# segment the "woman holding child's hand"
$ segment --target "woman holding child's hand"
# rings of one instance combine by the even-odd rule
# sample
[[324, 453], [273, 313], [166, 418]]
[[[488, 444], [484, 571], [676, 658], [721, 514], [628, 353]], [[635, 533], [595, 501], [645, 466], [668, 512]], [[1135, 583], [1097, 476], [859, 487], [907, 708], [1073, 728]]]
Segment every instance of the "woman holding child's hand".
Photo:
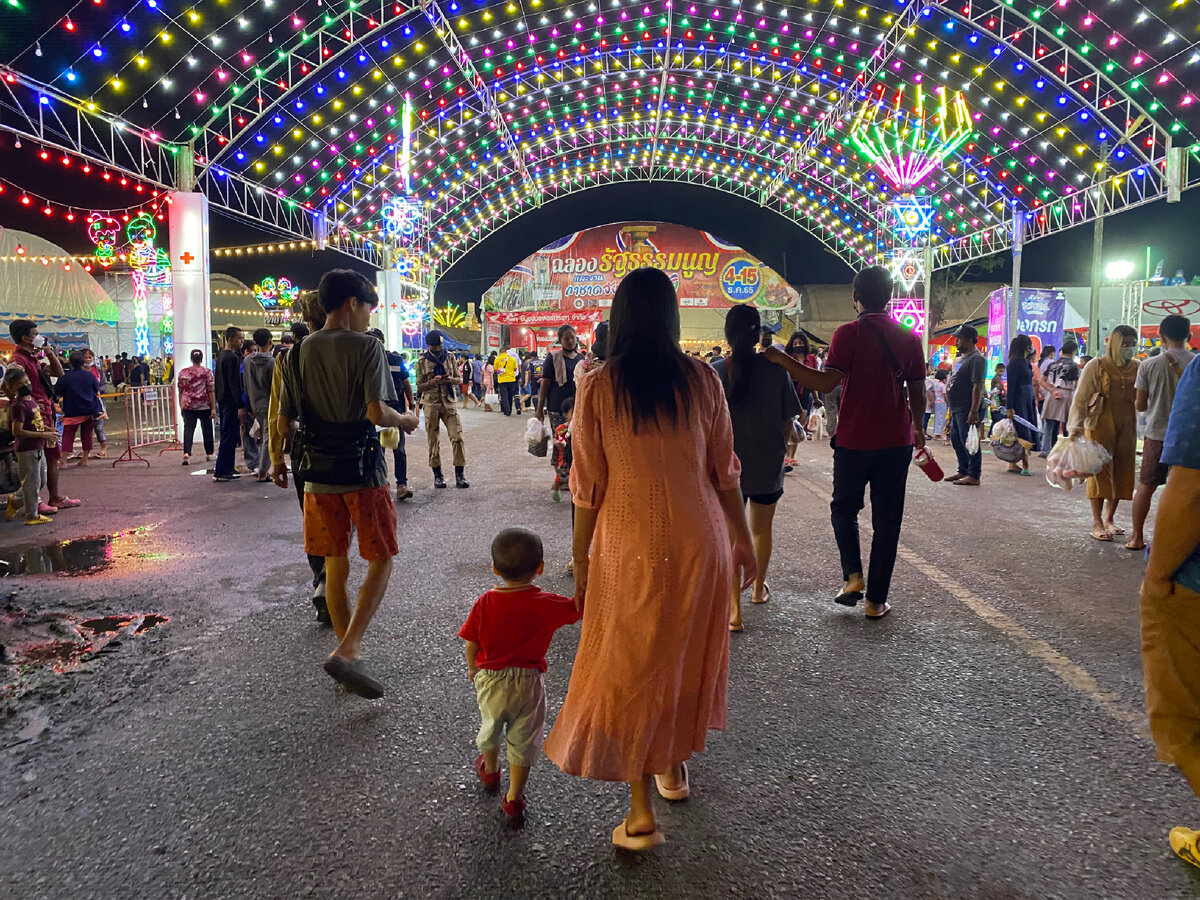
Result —
[[730, 584], [737, 569], [744, 585], [755, 578], [755, 562], [739, 489], [740, 473], [725, 396], [714, 370], [679, 351], [679, 311], [674, 287], [663, 271], [643, 267], [627, 274], [617, 290], [611, 312], [607, 365], [579, 381], [574, 414], [570, 487], [576, 510], [573, 550], [577, 608], [584, 610], [580, 643], [563, 707], [545, 744], [545, 752], [563, 771], [584, 777], [630, 784], [630, 810], [611, 835], [615, 845], [638, 851], [662, 843], [651, 799], [652, 777], [664, 799], [683, 800], [690, 792], [686, 761], [704, 748], [708, 729], [725, 727], [729, 636]]

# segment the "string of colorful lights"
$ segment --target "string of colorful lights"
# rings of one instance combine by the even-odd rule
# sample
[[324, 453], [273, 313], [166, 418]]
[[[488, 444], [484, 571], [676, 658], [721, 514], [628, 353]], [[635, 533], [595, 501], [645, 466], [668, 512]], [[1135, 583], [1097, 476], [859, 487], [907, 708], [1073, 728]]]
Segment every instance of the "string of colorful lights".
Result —
[[[224, 0], [91, 0], [61, 15], [20, 0], [3, 11], [22, 48], [0, 63], [75, 97], [78, 104], [118, 116], [152, 140], [195, 143], [201, 164], [243, 176], [289, 202], [327, 213], [336, 237], [381, 239], [382, 211], [398, 198], [422, 204], [430, 223], [421, 256], [438, 271], [503, 222], [548, 200], [596, 184], [648, 175], [691, 182], [751, 197], [771, 192], [780, 209], [848, 257], [872, 258], [893, 246], [881, 213], [910, 192], [927, 205], [931, 243], [997, 240], [1016, 207], [1033, 213], [1115, 175], [1130, 177], [1163, 157], [1165, 141], [1193, 148], [1200, 130], [1200, 40], [1188, 0], [1112, 1], [1099, 8], [1082, 0], [929, 1], [892, 47], [888, 36], [909, 0], [811, 0], [802, 7], [780, 3], [607, 0], [447, 0], [422, 6], [358, 0], [310, 0], [230, 4]], [[887, 45], [886, 66], [869, 84], [858, 79]], [[834, 127], [811, 147], [805, 141], [828, 115]], [[904, 96], [919, 98], [903, 115], [897, 99]], [[772, 185], [785, 164], [788, 176], [776, 192]]]

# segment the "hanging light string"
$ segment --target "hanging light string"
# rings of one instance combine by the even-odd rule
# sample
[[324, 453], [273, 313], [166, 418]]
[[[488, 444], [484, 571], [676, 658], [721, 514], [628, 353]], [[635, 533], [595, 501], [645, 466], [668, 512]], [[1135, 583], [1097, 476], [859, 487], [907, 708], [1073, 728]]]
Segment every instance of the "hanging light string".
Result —
[[[231, 16], [223, 24], [208, 29], [205, 35], [199, 34], [199, 29], [193, 30], [182, 16], [171, 15], [160, 2], [155, 8], [168, 20], [169, 25], [190, 36], [193, 41], [188, 51], [154, 81], [144, 92], [133, 99], [124, 109], [122, 114], [132, 109], [141, 101], [145, 101], [156, 86], [169, 90], [170, 74], [185, 64], [191, 69], [191, 61], [199, 48], [206, 57], [215, 57], [218, 63], [211, 73], [223, 86], [226, 79], [237, 80], [237, 76], [243, 74], [237, 66], [237, 58], [249, 54], [246, 47], [226, 55], [217, 51], [215, 46], [210, 46], [211, 41], [221, 30], [242, 19], [249, 10], [244, 9]], [[147, 54], [158, 42], [167, 43], [173, 39], [168, 27], [157, 28], [155, 33], [134, 58], [135, 63], [147, 58]], [[294, 14], [288, 12], [278, 24], [266, 26], [269, 34], [275, 28], [281, 28]], [[199, 91], [199, 82], [187, 89], [183, 96], [194, 95]], [[156, 127], [169, 116], [168, 111], [155, 120]], [[186, 16], [189, 20], [195, 15], [199, 21], [200, 14], [193, 8]], [[227, 72], [225, 78], [220, 77], [220, 72]]]
[[[16, 202], [29, 209], [39, 209], [46, 217], [52, 217], [57, 213], [72, 222], [81, 217], [85, 220], [93, 212], [119, 217], [124, 221], [128, 221], [132, 216], [148, 210], [162, 222], [162, 204], [170, 202], [169, 194], [152, 188], [150, 199], [130, 206], [114, 208], [90, 208], [60, 203], [28, 190], [8, 179], [0, 177], [0, 196], [10, 197]], [[120, 180], [129, 181], [123, 176], [119, 176]]]

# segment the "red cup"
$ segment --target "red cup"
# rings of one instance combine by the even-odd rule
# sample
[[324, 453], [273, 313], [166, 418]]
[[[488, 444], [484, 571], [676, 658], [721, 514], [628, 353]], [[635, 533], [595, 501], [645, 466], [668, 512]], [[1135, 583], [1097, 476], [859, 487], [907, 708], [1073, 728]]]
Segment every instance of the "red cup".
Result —
[[927, 447], [924, 447], [914, 455], [914, 461], [931, 481], [936, 482], [941, 482], [944, 478], [944, 472]]

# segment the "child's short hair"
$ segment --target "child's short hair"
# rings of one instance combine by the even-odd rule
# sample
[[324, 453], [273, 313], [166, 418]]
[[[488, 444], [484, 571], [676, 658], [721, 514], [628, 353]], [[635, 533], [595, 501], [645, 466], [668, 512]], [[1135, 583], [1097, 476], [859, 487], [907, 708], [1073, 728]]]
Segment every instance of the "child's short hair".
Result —
[[519, 528], [507, 528], [498, 533], [491, 544], [491, 552], [494, 568], [501, 577], [507, 580], [516, 581], [533, 577], [543, 562], [543, 546], [541, 538], [527, 529]]
[[560, 411], [564, 415], [572, 412], [575, 404], [575, 401], [573, 397], [568, 397], [561, 400]]

